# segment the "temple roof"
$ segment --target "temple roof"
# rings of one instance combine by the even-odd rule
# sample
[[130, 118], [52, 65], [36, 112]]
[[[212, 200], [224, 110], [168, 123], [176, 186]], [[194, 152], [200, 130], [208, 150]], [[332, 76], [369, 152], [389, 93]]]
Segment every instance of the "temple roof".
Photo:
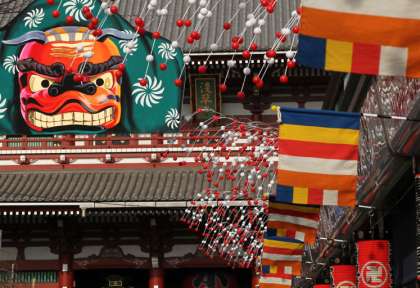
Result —
[[[208, 52], [210, 44], [215, 43], [223, 30], [223, 23], [227, 21], [234, 15], [238, 8], [239, 2], [246, 2], [247, 5], [243, 12], [241, 10], [235, 20], [233, 21], [231, 30], [225, 35], [219, 46], [219, 51], [231, 51], [231, 37], [240, 34], [245, 26], [246, 19], [247, 15], [253, 12], [259, 3], [258, 0], [249, 1], [239, 0], [226, 0], [224, 1], [212, 1], [211, 5], [218, 3], [214, 11], [211, 19], [206, 23], [206, 27], [203, 31], [201, 37], [202, 41], [198, 41], [198, 45], [193, 46], [191, 52]], [[266, 24], [262, 28], [262, 33], [254, 39], [258, 44], [260, 50], [266, 50], [272, 47], [275, 40], [275, 32], [280, 30], [287, 22], [290, 18], [292, 13], [299, 5], [300, 0], [288, 0], [281, 2], [273, 14], [269, 15], [266, 19]], [[168, 8], [169, 12], [162, 22], [160, 31], [163, 36], [169, 39], [174, 40], [178, 38], [180, 30], [176, 25], [176, 20], [182, 17], [188, 6], [188, 0], [178, 0], [172, 1]], [[4, 27], [21, 11], [32, 1], [25, 0], [0, 0], [0, 27]], [[145, 1], [133, 0], [121, 0], [119, 3], [119, 12], [123, 16], [132, 24], [135, 17], [139, 16], [143, 8]], [[151, 13], [146, 17], [146, 30], [155, 31], [159, 24], [158, 17], [154, 14]], [[248, 31], [245, 35], [245, 43], [250, 43], [253, 37], [252, 31]], [[185, 42], [185, 38], [180, 38], [180, 43]]]
[[141, 202], [166, 201], [191, 201], [194, 194], [206, 187], [207, 181], [205, 175], [199, 175], [194, 168], [152, 168], [150, 169], [128, 170], [73, 170], [51, 171], [35, 171], [5, 172], [0, 174], [0, 202], [7, 202], [11, 203], [24, 202]]

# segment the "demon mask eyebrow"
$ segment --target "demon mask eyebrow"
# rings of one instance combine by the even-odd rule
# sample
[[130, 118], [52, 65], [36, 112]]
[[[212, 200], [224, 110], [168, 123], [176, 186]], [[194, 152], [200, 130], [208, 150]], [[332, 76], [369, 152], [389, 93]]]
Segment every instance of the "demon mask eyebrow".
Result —
[[60, 63], [55, 63], [51, 65], [46, 65], [38, 62], [31, 58], [26, 59], [17, 61], [17, 67], [19, 71], [25, 73], [25, 72], [34, 71], [40, 74], [52, 77], [58, 77], [63, 76], [65, 71], [65, 67], [64, 64]]
[[120, 64], [123, 62], [123, 58], [120, 56], [112, 56], [107, 61], [100, 63], [93, 63], [89, 62], [85, 63], [81, 63], [79, 66], [79, 72], [85, 75], [89, 75], [90, 76], [102, 73], [108, 71], [112, 69], [116, 69], [118, 64]]

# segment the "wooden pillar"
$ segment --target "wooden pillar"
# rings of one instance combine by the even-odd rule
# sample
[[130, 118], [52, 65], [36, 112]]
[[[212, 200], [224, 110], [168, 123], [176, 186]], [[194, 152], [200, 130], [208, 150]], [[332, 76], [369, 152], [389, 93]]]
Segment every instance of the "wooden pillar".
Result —
[[259, 287], [259, 280], [260, 276], [259, 273], [255, 272], [253, 272], [252, 279], [252, 283], [251, 288], [254, 288]]
[[163, 269], [159, 268], [154, 268], [150, 270], [149, 287], [150, 288], [164, 288], [164, 273]]
[[63, 254], [65, 255], [60, 255], [60, 261], [59, 282], [59, 288], [73, 288], [74, 286], [74, 275], [72, 267], [72, 256], [68, 254]]

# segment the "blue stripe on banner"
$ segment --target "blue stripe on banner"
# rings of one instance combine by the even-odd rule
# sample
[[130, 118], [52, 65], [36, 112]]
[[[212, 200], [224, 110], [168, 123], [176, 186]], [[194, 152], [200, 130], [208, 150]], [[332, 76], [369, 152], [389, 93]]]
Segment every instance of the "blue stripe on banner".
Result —
[[269, 228], [268, 228], [266, 233], [267, 237], [273, 237], [277, 236], [277, 229]]
[[266, 274], [270, 274], [270, 266], [268, 265], [263, 265], [262, 268], [262, 273]]
[[282, 124], [287, 124], [309, 126], [321, 127], [330, 128], [336, 128], [355, 129], [359, 130], [360, 126], [360, 113], [341, 112], [322, 110], [318, 110], [297, 108], [281, 107], [281, 116]]
[[326, 44], [326, 40], [322, 38], [311, 37], [300, 34], [299, 36], [299, 40], [297, 58], [297, 62], [300, 65], [306, 66], [314, 68], [320, 68], [324, 69], [325, 67]]
[[293, 199], [293, 187], [280, 185], [277, 185], [277, 189], [276, 194], [275, 201], [279, 202], [292, 203]]

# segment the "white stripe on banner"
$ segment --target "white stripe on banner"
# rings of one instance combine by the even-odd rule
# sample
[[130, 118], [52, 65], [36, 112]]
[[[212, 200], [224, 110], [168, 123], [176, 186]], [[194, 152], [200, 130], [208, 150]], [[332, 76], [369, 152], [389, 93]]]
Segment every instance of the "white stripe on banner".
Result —
[[267, 284], [271, 284], [288, 285], [292, 285], [292, 283], [291, 279], [287, 279], [280, 277], [274, 277], [264, 276], [260, 278], [260, 283]]
[[408, 49], [404, 48], [388, 46], [381, 46], [380, 59], [380, 63], [379, 74], [384, 75], [405, 75], [406, 73], [408, 54]]
[[[309, 7], [317, 9], [328, 10], [336, 12], [350, 13], [367, 15], [409, 19], [420, 19], [420, 1], [416, 0], [363, 0], [359, 1], [345, 0], [302, 0], [302, 6]], [[384, 23], [385, 27], [386, 23]]]
[[271, 213], [270, 215], [269, 213], [268, 221], [276, 221], [289, 223], [298, 225], [317, 229], [318, 227], [319, 221], [304, 218], [300, 217], [285, 215], [279, 214], [275, 214]]
[[289, 255], [275, 254], [271, 253], [263, 252], [263, 259], [265, 259], [275, 261], [302, 261], [302, 255]]
[[331, 175], [340, 175], [357, 176], [357, 160], [342, 160], [330, 159], [307, 157], [303, 157], [284, 155], [280, 155], [279, 160], [278, 169], [283, 170], [306, 173], [326, 174]]

